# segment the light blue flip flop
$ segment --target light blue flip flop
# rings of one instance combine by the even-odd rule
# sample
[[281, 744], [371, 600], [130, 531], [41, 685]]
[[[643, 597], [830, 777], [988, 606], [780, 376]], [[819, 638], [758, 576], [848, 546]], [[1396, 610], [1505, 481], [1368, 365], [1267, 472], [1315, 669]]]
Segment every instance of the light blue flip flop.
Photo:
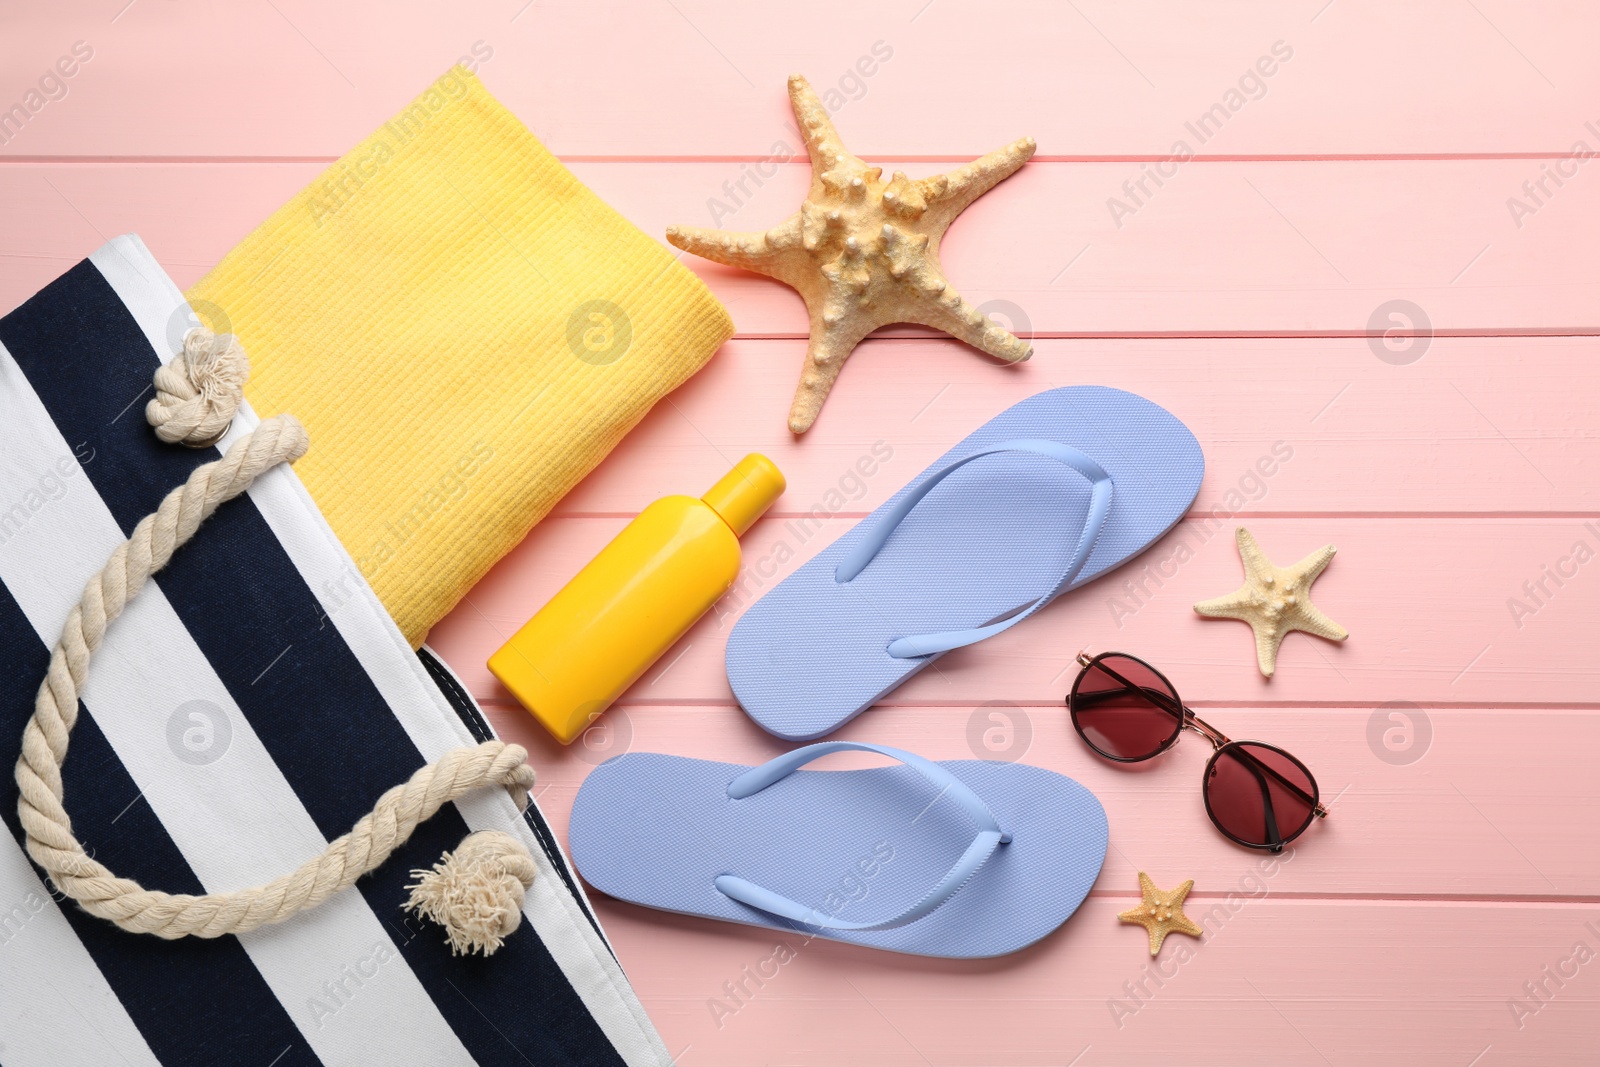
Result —
[[[907, 953], [954, 958], [992, 957], [1014, 952], [1046, 936], [1072, 915], [1094, 884], [1107, 853], [1108, 827], [1103, 807], [1087, 788], [1058, 773], [1027, 765], [969, 760], [936, 763], [900, 749], [838, 740], [797, 749], [757, 767], [651, 753], [628, 753], [601, 764], [586, 778], [575, 799], [568, 837], [573, 860], [582, 877], [601, 893], [649, 907]], [[899, 765], [844, 771], [801, 771], [800, 766], [841, 749], [874, 752], [902, 761]]]
[[962, 441], [883, 505], [752, 605], [730, 633], [725, 660], [731, 688], [747, 714], [767, 731], [787, 740], [810, 740], [829, 734], [948, 651], [983, 640], [1021, 622], [1062, 594], [1119, 567], [1161, 538], [1187, 512], [1199, 489], [1205, 462], [1193, 433], [1168, 411], [1136, 395], [1104, 386], [1073, 386], [1042, 392], [1006, 410]]

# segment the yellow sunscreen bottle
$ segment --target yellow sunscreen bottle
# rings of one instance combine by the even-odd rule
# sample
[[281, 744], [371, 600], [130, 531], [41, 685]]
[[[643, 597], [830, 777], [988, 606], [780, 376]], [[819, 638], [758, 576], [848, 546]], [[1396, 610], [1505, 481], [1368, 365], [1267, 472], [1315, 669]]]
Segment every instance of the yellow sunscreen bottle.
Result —
[[784, 476], [765, 455], [747, 455], [702, 498], [668, 496], [649, 505], [505, 644], [487, 661], [490, 670], [554, 737], [567, 745], [636, 680], [734, 584], [740, 565], [739, 539], [786, 488]]

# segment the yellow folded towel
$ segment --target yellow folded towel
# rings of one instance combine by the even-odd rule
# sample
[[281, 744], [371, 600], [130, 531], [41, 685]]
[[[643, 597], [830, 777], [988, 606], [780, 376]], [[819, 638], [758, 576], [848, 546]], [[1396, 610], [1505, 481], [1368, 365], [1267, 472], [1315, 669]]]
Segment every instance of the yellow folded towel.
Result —
[[734, 330], [726, 311], [692, 273], [588, 190], [464, 68], [458, 66], [269, 218], [187, 293], [200, 318], [216, 331], [237, 333], [253, 364], [246, 397], [261, 416], [292, 411], [309, 430], [312, 449], [295, 467], [334, 530], [413, 645], [665, 395], [693, 374]]

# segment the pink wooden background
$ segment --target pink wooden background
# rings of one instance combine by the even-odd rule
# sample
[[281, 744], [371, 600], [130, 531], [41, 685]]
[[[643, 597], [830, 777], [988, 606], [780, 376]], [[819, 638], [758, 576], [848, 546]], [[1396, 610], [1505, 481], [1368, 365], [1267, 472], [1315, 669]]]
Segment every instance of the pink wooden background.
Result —
[[[730, 620], [772, 579], [754, 574], [570, 751], [551, 744], [484, 671], [485, 657], [642, 505], [667, 492], [698, 493], [745, 451], [764, 450], [790, 475], [789, 493], [746, 540], [747, 564], [816, 551], [990, 414], [1046, 386], [1095, 381], [1137, 391], [1177, 412], [1199, 435], [1209, 464], [1197, 511], [1220, 514], [1220, 537], [1187, 522], [1149, 556], [990, 643], [949, 656], [843, 732], [945, 758], [1021, 758], [1079, 777], [1105, 800], [1113, 837], [1104, 875], [1076, 918], [1037, 947], [995, 962], [930, 961], [812, 942], [748, 1001], [730, 1002], [723, 985], [773, 952], [774, 935], [597, 901], [599, 914], [668, 1045], [686, 1067], [810, 1064], [1018, 1067], [1127, 1064], [1595, 1064], [1600, 961], [1572, 962], [1577, 942], [1600, 951], [1600, 668], [1594, 655], [1600, 561], [1588, 560], [1519, 618], [1507, 603], [1583, 543], [1600, 548], [1600, 172], [1574, 146], [1600, 149], [1600, 9], [1582, 0], [1228, 0], [1188, 7], [1149, 0], [827, 0], [779, 5], [723, 0], [481, 0], [321, 3], [311, 0], [79, 0], [0, 7], [0, 108], [11, 105], [80, 40], [94, 55], [0, 151], [0, 306], [11, 307], [113, 234], [137, 230], [181, 285], [193, 281], [275, 206], [476, 45], [481, 77], [581, 178], [653, 236], [671, 222], [711, 224], [708, 198], [775, 153], [800, 149], [783, 94], [791, 70], [842, 92], [836, 124], [859, 155], [925, 174], [1031, 133], [1037, 160], [970, 210], [946, 243], [945, 264], [958, 289], [1039, 338], [1033, 361], [1011, 369], [916, 329], [890, 330], [858, 351], [813, 432], [795, 441], [783, 423], [805, 341], [800, 302], [779, 284], [687, 258], [732, 310], [740, 336], [655, 413], [432, 636], [508, 737], [530, 745], [558, 831], [587, 770], [624, 746], [754, 762], [781, 750], [734, 707], [720, 664]], [[1228, 733], [1280, 742], [1313, 765], [1335, 812], [1270, 876], [1211, 830], [1197, 796], [1203, 752], [1187, 745], [1147, 773], [1121, 772], [1085, 754], [1059, 708], [1072, 654], [1084, 646], [1145, 654]], [[1344, 647], [1291, 636], [1270, 685], [1255, 673], [1245, 628], [1196, 618], [1188, 605], [1236, 585], [1235, 519], [1283, 563], [1331, 540], [1341, 548], [1315, 599], [1353, 634]], [[1195, 878], [1191, 910], [1210, 930], [1148, 979], [1142, 932], [1113, 918], [1135, 898], [1139, 868], [1165, 886]], [[723, 225], [762, 229], [793, 211], [808, 174], [794, 161], [738, 205]], [[1185, 129], [1277, 43], [1293, 52], [1203, 146]], [[1136, 605], [1119, 588], [1183, 539], [1197, 552]], [[1199, 153], [1138, 204], [1121, 192], [1183, 139]], [[803, 541], [786, 522], [842, 486], [850, 497], [824, 533]], [[845, 475], [878, 441], [893, 455], [863, 486]], [[1293, 452], [1269, 479], [1250, 480], [1255, 461], [1281, 443]], [[1391, 300], [1420, 332], [1385, 348]], [[879, 41], [893, 53], [869, 78], [849, 74]], [[1113, 220], [1108, 197], [1137, 209]]]

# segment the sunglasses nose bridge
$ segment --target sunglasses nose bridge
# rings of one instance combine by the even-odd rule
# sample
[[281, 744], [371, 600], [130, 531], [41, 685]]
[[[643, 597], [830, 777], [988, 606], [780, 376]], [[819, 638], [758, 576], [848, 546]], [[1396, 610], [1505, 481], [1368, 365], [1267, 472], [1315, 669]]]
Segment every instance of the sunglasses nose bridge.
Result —
[[[1199, 726], [1195, 724], [1192, 715], [1186, 714], [1182, 729], [1191, 731], [1205, 738], [1211, 745], [1214, 751], [1219, 750], [1222, 746], [1218, 739]], [[1181, 731], [1179, 736], [1181, 741]]]
[[1219, 751], [1227, 745], [1233, 743], [1230, 739], [1200, 718], [1190, 708], [1184, 707], [1183, 711], [1184, 717], [1183, 728], [1191, 730], [1206, 738], [1211, 745], [1214, 751]]

